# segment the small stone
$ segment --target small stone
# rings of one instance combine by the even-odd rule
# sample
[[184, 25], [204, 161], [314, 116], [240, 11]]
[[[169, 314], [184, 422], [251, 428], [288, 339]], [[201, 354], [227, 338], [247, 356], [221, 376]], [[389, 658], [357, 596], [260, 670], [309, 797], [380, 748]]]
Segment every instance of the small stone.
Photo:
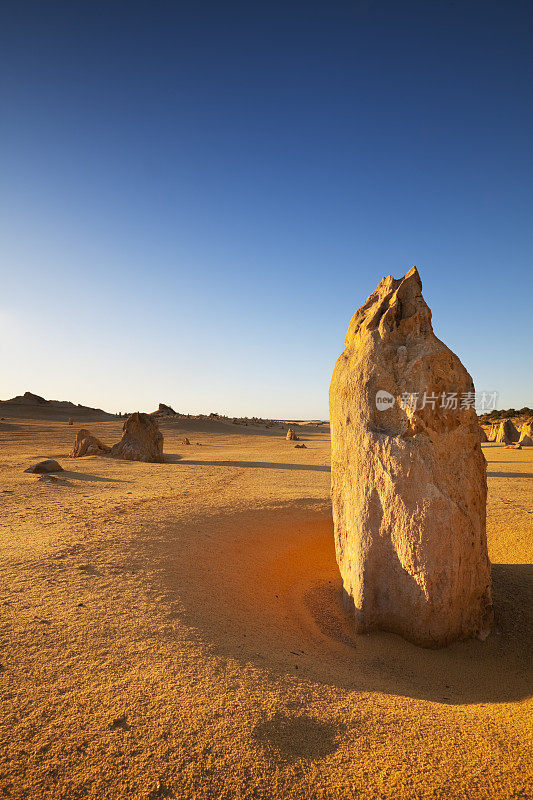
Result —
[[37, 463], [24, 470], [24, 472], [29, 473], [50, 473], [64, 471], [63, 467], [55, 460], [51, 459], [48, 459]]

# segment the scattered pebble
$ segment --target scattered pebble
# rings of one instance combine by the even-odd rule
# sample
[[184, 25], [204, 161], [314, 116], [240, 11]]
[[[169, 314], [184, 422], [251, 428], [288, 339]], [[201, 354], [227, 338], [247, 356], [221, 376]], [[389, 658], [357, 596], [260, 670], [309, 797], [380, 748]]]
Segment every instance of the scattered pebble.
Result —
[[130, 727], [127, 723], [127, 716], [128, 715], [124, 714], [119, 717], [115, 718], [109, 726], [110, 730], [116, 730], [120, 729], [129, 731]]

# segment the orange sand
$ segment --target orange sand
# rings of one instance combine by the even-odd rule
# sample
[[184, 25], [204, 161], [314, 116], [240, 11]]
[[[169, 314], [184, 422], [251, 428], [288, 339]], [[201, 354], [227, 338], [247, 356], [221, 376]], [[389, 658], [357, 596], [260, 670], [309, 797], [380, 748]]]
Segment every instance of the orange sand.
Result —
[[[526, 798], [533, 795], [531, 759], [532, 527], [533, 448], [516, 451], [489, 444], [482, 446], [489, 463], [488, 529], [496, 609], [496, 629], [486, 642], [464, 642], [438, 652], [420, 649], [391, 634], [354, 635], [340, 603], [329, 503], [329, 434], [328, 427], [303, 429], [306, 450], [297, 450], [277, 429], [162, 421], [168, 464], [152, 465], [90, 457], [70, 462], [65, 458], [77, 430], [60, 421], [9, 419], [0, 423], [0, 664], [0, 797], [89, 799], [150, 798], [422, 798], [461, 800]], [[22, 470], [40, 458], [57, 458], [68, 471], [52, 484]], [[119, 440], [120, 421], [82, 423], [108, 444]]]

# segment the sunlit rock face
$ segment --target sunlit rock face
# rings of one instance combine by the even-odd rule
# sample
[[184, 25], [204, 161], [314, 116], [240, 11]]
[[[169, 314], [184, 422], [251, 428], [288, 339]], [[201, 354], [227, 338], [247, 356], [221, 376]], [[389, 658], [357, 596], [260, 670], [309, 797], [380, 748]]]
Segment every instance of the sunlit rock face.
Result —
[[521, 428], [519, 442], [521, 445], [528, 446], [533, 446], [533, 421], [529, 421], [524, 423]]
[[336, 552], [347, 601], [360, 632], [379, 629], [395, 632], [420, 645], [437, 647], [465, 637], [486, 638], [492, 623], [491, 577], [486, 538], [486, 462], [481, 449], [478, 420], [472, 404], [473, 381], [461, 362], [433, 333], [430, 310], [421, 294], [422, 284], [415, 267], [399, 280], [387, 276], [352, 318], [345, 341], [345, 349], [336, 363], [329, 392], [332, 446], [332, 493]]
[[518, 441], [520, 437], [519, 433], [511, 420], [508, 419], [501, 422], [497, 430], [494, 441], [500, 444], [508, 445]]

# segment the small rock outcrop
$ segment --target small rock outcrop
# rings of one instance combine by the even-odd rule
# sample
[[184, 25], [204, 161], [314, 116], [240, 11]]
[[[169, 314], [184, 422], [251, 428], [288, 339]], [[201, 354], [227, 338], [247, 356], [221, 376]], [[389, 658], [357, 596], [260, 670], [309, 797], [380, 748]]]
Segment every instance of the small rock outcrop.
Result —
[[289, 428], [286, 435], [286, 439], [289, 441], [299, 441], [299, 437], [297, 436], [292, 428]]
[[112, 457], [135, 461], [154, 462], [161, 462], [163, 458], [163, 437], [156, 422], [151, 415], [140, 412], [135, 412], [128, 417], [123, 426], [123, 435], [121, 441], [111, 447], [110, 453]]
[[76, 435], [73, 448], [69, 455], [72, 458], [76, 458], [91, 455], [101, 455], [108, 454], [111, 448], [106, 445], [97, 438], [91, 434], [89, 430], [85, 429], [80, 429]]
[[491, 570], [487, 551], [486, 528], [486, 462], [481, 449], [478, 420], [474, 408], [442, 406], [440, 397], [474, 392], [473, 381], [457, 356], [435, 336], [418, 272], [414, 267], [402, 279], [384, 278], [350, 322], [343, 351], [335, 366], [330, 389], [330, 408], [332, 451], [332, 498], [336, 550], [347, 606], [353, 611], [358, 632], [380, 629], [397, 633], [418, 645], [436, 647], [469, 637], [486, 638], [492, 626]]
[[500, 444], [506, 445], [518, 442], [519, 438], [519, 433], [511, 420], [507, 419], [502, 421], [497, 429], [496, 435], [494, 441]]
[[186, 437], [185, 437], [182, 442], [183, 445], [190, 445], [190, 442], [188, 438]]
[[295, 449], [306, 449], [306, 445], [303, 443], [301, 444], [297, 444], [295, 445]]
[[63, 467], [55, 460], [51, 459], [47, 459], [37, 463], [24, 470], [24, 472], [29, 473], [45, 474], [64, 471]]
[[22, 397], [17, 399], [23, 402], [31, 404], [46, 404], [48, 401], [43, 397], [33, 393], [26, 391]]

